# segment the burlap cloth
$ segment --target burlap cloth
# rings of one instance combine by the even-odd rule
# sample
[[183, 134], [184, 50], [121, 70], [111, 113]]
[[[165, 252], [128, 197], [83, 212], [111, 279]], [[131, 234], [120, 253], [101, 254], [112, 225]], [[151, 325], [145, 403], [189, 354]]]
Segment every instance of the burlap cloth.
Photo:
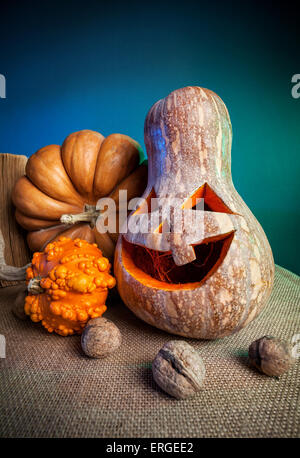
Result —
[[299, 277], [280, 267], [276, 267], [275, 286], [270, 300], [261, 315], [243, 330], [232, 336], [214, 341], [188, 340], [202, 355], [207, 371], [206, 382], [203, 391], [193, 398], [181, 401], [170, 398], [156, 386], [151, 373], [151, 362], [162, 345], [167, 341], [175, 337], [151, 327], [138, 320], [122, 303], [111, 305], [105, 316], [113, 320], [119, 327], [123, 336], [123, 347], [114, 355], [104, 360], [95, 360], [85, 357], [81, 350], [79, 337], [62, 337], [48, 334], [40, 325], [27, 321], [18, 321], [11, 313], [11, 305], [17, 288], [5, 288], [0, 291], [0, 333], [6, 337], [6, 359], [0, 359], [1, 378], [0, 393], [1, 414], [0, 419], [0, 436], [5, 437], [158, 437], [300, 437], [300, 403], [299, 395], [300, 369], [299, 363], [279, 379], [261, 375], [249, 367], [247, 361], [247, 350], [250, 343], [263, 335], [270, 334], [291, 340], [292, 336], [300, 333], [300, 313]]

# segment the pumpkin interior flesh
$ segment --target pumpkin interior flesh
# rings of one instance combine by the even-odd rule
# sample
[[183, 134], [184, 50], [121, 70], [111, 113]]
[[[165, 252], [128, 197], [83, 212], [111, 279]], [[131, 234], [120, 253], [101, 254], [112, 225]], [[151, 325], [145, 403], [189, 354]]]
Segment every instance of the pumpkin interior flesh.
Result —
[[182, 266], [178, 266], [174, 263], [171, 251], [163, 252], [150, 249], [134, 244], [130, 243], [123, 239], [123, 248], [126, 252], [127, 257], [129, 257], [136, 268], [158, 281], [170, 284], [178, 285], [183, 284], [200, 283], [206, 280], [209, 276], [213, 274], [222, 262], [226, 255], [232, 241], [234, 233], [230, 232], [231, 233], [214, 238], [193, 246], [196, 254], [196, 259], [192, 262]]
[[190, 208], [194, 210], [198, 210], [197, 207], [197, 199], [204, 199], [204, 206], [203, 210], [206, 211], [220, 212], [222, 213], [235, 214], [223, 201], [210, 187], [207, 183], [203, 184], [184, 204], [183, 208], [187, 209]]

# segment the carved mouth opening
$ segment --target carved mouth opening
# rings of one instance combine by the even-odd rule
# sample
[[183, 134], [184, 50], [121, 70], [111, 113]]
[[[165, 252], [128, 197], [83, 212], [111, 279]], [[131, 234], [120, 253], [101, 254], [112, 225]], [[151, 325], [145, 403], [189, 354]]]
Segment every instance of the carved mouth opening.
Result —
[[[145, 283], [153, 281], [167, 284], [167, 288], [172, 285], [176, 289], [182, 287], [197, 287], [211, 276], [217, 269], [225, 258], [234, 236], [233, 232], [220, 236], [204, 240], [201, 244], [193, 245], [197, 259], [190, 263], [182, 266], [178, 266], [173, 262], [172, 252], [163, 252], [150, 249], [134, 244], [130, 243], [123, 238], [123, 260], [125, 268], [131, 272], [134, 277]], [[164, 288], [161, 284], [159, 287]]]

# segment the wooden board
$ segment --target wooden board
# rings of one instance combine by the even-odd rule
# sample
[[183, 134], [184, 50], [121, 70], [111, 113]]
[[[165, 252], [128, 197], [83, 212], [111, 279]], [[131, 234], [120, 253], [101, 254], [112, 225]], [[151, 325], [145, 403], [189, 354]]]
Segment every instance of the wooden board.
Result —
[[[4, 154], [0, 154], [0, 164], [1, 168], [0, 183], [0, 227], [5, 243], [4, 257], [7, 265], [22, 266], [30, 262], [30, 252], [26, 243], [26, 232], [17, 224], [14, 216], [15, 210], [11, 200], [11, 195], [14, 185], [19, 178], [25, 174], [25, 167], [27, 160], [26, 156], [20, 155]], [[0, 281], [0, 287], [11, 285], [17, 283], [15, 282]]]

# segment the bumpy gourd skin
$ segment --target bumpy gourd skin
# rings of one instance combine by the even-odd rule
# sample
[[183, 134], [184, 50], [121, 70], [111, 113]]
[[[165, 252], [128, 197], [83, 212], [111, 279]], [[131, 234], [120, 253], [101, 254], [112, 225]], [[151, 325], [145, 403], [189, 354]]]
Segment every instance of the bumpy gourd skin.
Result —
[[109, 289], [115, 286], [116, 281], [109, 273], [111, 265], [98, 248], [96, 244], [92, 244], [80, 239], [72, 240], [62, 236], [58, 241], [48, 244], [43, 253], [34, 253], [31, 266], [27, 270], [27, 282], [35, 278], [40, 278], [40, 286], [44, 289], [43, 293], [36, 295], [30, 294], [26, 297], [24, 311], [35, 322], [41, 321], [42, 325], [50, 332], [55, 332], [63, 336], [81, 333], [87, 321], [92, 318], [100, 317], [107, 309], [105, 302]]

